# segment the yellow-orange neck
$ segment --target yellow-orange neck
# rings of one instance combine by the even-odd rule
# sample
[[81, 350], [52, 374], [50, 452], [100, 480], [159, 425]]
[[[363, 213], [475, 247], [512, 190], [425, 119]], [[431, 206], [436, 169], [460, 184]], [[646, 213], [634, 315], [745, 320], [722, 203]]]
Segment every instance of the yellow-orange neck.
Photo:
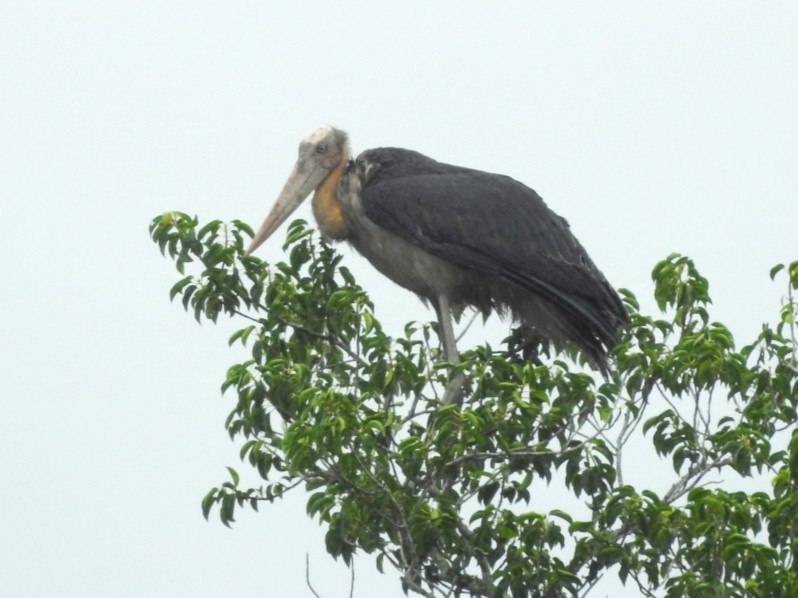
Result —
[[316, 189], [312, 201], [312, 209], [319, 228], [326, 236], [336, 240], [346, 239], [349, 235], [349, 229], [342, 212], [340, 203], [337, 198], [337, 192], [338, 184], [346, 166], [349, 156], [348, 149], [344, 149], [337, 165], [323, 180]]

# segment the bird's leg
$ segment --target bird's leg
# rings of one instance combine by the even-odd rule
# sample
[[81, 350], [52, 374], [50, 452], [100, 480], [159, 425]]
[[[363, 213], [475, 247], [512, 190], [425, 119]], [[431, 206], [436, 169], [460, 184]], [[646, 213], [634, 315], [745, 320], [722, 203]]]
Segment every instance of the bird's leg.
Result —
[[459, 364], [460, 358], [456, 344], [456, 340], [453, 327], [451, 307], [448, 298], [444, 295], [440, 295], [437, 300], [436, 307], [443, 350], [446, 361], [455, 365]]
[[[452, 364], [456, 365], [460, 363], [460, 357], [457, 349], [456, 342], [452, 320], [452, 313], [448, 298], [444, 295], [440, 295], [436, 303], [436, 310], [438, 318], [441, 339], [445, 360]], [[443, 404], [458, 403], [462, 401], [462, 387], [465, 381], [465, 375], [461, 372], [449, 381], [444, 392], [443, 400]]]

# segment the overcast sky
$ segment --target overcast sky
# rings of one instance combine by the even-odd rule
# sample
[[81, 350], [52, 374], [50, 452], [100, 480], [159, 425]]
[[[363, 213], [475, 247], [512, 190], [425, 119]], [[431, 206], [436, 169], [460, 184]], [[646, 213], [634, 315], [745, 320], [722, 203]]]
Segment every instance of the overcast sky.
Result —
[[[415, 149], [440, 160], [511, 175], [534, 188], [564, 217], [613, 285], [632, 289], [652, 310], [650, 270], [673, 250], [690, 255], [710, 281], [716, 317], [729, 325], [741, 344], [777, 314], [784, 285], [770, 283], [767, 270], [776, 263], [798, 259], [798, 3], [792, 2], [351, 2], [54, 1], [4, 0], [0, 5], [0, 209], [3, 288], [0, 420], [0, 594], [11, 597], [311, 596], [304, 584], [305, 552], [310, 553], [313, 584], [324, 598], [348, 596], [349, 572], [325, 555], [322, 530], [305, 516], [302, 495], [242, 518], [232, 531], [201, 518], [199, 500], [239, 458], [222, 425], [234, 399], [218, 394], [227, 367], [240, 356], [225, 345], [233, 324], [199, 326], [167, 297], [176, 273], [148, 239], [147, 224], [156, 214], [177, 208], [206, 220], [240, 218], [259, 225], [294, 161], [297, 143], [311, 128], [328, 122], [349, 131], [354, 151], [387, 144]], [[370, 292], [390, 331], [408, 320], [434, 318], [413, 296], [382, 278], [347, 248], [345, 262]], [[367, 558], [358, 564], [355, 596], [402, 596], [394, 574], [379, 576]], [[269, 259], [280, 257], [278, 239], [259, 254]]]

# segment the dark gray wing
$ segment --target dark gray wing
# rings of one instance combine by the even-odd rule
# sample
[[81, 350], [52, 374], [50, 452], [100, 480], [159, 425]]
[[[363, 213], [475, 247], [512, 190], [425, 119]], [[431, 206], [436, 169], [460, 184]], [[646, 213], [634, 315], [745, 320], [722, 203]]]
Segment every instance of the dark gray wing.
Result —
[[362, 174], [362, 198], [367, 217], [381, 227], [450, 262], [488, 274], [499, 276], [536, 293], [577, 316], [587, 319], [603, 341], [610, 344], [615, 340], [618, 325], [626, 320], [626, 313], [616, 294], [572, 233], [565, 219], [551, 211], [536, 192], [510, 177], [443, 164], [411, 151], [389, 148], [366, 151], [357, 160]]

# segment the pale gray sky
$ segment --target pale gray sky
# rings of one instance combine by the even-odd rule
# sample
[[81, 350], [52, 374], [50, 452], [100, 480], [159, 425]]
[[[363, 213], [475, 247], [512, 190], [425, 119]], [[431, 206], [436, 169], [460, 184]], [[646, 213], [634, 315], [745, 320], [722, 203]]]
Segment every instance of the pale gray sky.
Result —
[[[201, 519], [199, 500], [239, 458], [222, 425], [233, 399], [218, 396], [226, 368], [240, 355], [225, 347], [230, 325], [200, 327], [166, 295], [176, 275], [146, 236], [150, 217], [169, 209], [259, 224], [293, 162], [298, 140], [317, 124], [330, 123], [349, 131], [355, 151], [382, 145], [409, 147], [445, 161], [511, 175], [533, 187], [563, 216], [614, 285], [631, 288], [651, 310], [649, 270], [672, 250], [691, 255], [710, 282], [716, 315], [744, 342], [777, 313], [782, 289], [766, 276], [773, 263], [798, 259], [798, 178], [798, 3], [790, 2], [364, 2], [41, 1], [5, 0], [0, 6], [0, 239], [3, 272], [0, 425], [0, 594], [11, 597], [310, 596], [304, 585], [304, 554], [309, 550], [315, 587], [326, 598], [348, 596], [348, 571], [325, 556], [322, 529], [305, 517], [302, 496], [242, 518], [233, 531]], [[346, 263], [370, 291], [388, 326], [434, 317], [411, 296], [380, 277], [348, 249]], [[379, 576], [368, 560], [359, 563], [355, 596], [402, 596], [394, 575]], [[276, 258], [281, 244], [275, 241], [259, 255]]]

